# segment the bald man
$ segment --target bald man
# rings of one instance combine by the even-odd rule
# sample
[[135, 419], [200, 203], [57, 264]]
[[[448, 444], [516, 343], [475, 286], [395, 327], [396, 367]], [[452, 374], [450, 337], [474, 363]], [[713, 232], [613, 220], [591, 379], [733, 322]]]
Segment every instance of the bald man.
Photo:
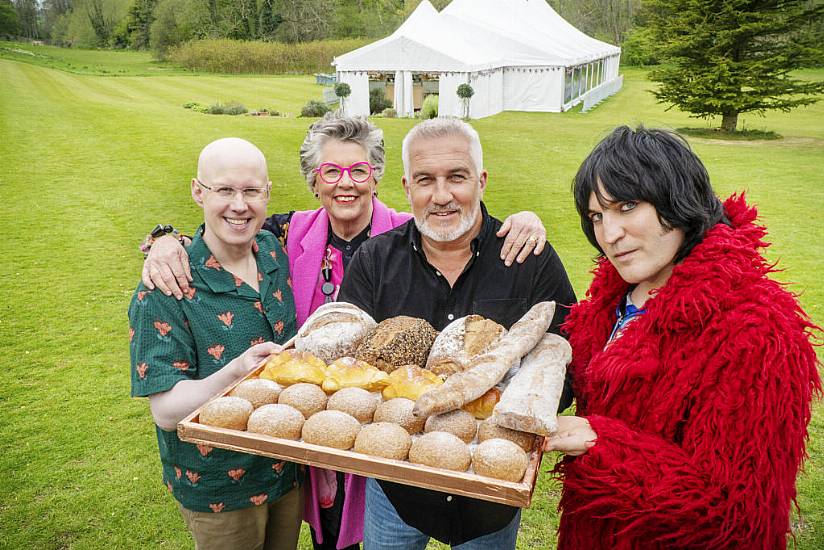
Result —
[[199, 550], [246, 548], [296, 549], [302, 508], [298, 466], [292, 463], [181, 442], [175, 430], [177, 423], [229, 384], [250, 372], [296, 332], [296, 319], [286, 256], [272, 233], [261, 231], [271, 187], [264, 155], [253, 144], [233, 137], [210, 142], [200, 154], [196, 177], [191, 180], [191, 196], [204, 212], [204, 224], [199, 228], [186, 252], [193, 280], [183, 301], [139, 285], [129, 306], [132, 397], [148, 397], [157, 433], [164, 483], [175, 499]]

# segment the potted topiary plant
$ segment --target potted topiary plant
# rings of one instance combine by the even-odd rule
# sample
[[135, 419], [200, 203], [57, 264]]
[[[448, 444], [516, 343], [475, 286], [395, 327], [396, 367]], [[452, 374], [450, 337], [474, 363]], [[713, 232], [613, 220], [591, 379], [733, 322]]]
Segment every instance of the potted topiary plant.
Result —
[[457, 91], [457, 95], [461, 99], [463, 106], [464, 116], [465, 120], [469, 118], [469, 103], [471, 98], [474, 94], [474, 90], [467, 82], [458, 86]]
[[339, 98], [340, 102], [340, 113], [345, 116], [345, 107], [346, 107], [345, 103], [346, 99], [351, 95], [351, 88], [349, 84], [342, 82], [335, 84], [334, 89], [335, 95]]

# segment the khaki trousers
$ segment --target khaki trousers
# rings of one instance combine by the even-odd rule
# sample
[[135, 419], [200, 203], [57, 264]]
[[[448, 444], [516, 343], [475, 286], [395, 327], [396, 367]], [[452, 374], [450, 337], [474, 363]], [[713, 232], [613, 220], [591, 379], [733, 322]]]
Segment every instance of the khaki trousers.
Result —
[[292, 490], [273, 503], [229, 512], [211, 513], [192, 511], [178, 505], [184, 520], [195, 541], [196, 550], [296, 550], [303, 507], [303, 491], [301, 486]]

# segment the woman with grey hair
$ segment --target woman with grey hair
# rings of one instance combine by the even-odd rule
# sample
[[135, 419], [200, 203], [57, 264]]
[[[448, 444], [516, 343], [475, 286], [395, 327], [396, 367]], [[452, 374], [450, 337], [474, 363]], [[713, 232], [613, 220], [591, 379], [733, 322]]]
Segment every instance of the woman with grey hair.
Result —
[[[382, 131], [363, 117], [343, 117], [330, 113], [310, 126], [300, 150], [301, 172], [311, 191], [322, 205], [318, 209], [271, 215], [262, 226], [280, 238], [288, 253], [298, 327], [321, 305], [336, 298], [346, 266], [358, 247], [367, 239], [390, 230], [410, 220], [413, 216], [390, 209], [377, 198], [377, 186], [384, 173], [385, 161]], [[364, 478], [310, 467], [306, 487], [305, 519], [311, 527], [315, 549], [356, 549], [362, 539], [365, 484]], [[143, 269], [143, 282], [150, 289], [157, 288], [180, 299], [188, 289], [191, 278], [187, 253], [172, 235], [158, 238], [152, 245]], [[540, 254], [545, 242], [546, 232], [539, 218], [533, 212], [522, 212], [509, 217], [505, 222], [499, 236], [507, 235], [503, 250], [509, 252], [503, 260], [509, 265], [515, 258], [520, 263], [532, 252]]]

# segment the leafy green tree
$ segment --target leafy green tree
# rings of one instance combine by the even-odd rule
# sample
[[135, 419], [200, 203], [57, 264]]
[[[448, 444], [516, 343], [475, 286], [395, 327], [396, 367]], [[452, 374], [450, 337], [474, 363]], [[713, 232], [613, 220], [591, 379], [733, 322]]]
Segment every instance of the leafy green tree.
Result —
[[24, 37], [31, 39], [35, 39], [40, 38], [40, 27], [38, 15], [38, 6], [36, 0], [13, 0], [13, 4], [16, 12], [19, 28], [19, 34]]
[[0, 37], [14, 37], [18, 35], [20, 30], [18, 16], [10, 0], [0, 0]]
[[264, 40], [269, 40], [273, 39], [278, 27], [282, 21], [281, 15], [274, 10], [274, 0], [262, 0], [260, 6], [258, 17], [258, 38]]
[[648, 0], [651, 27], [655, 33], [663, 60], [667, 63], [651, 73], [651, 78], [661, 84], [654, 94], [659, 102], [672, 104], [696, 117], [707, 118], [722, 115], [721, 129], [735, 132], [739, 113], [753, 112], [762, 114], [768, 110], [786, 111], [818, 101], [814, 95], [824, 92], [824, 82], [803, 81], [791, 76], [791, 72], [807, 63], [816, 50], [811, 33], [802, 32], [809, 23], [824, 15], [824, 6], [811, 4], [805, 0], [718, 1], [714, 0]]
[[135, 49], [148, 49], [150, 45], [150, 32], [151, 26], [155, 19], [155, 10], [157, 6], [158, 0], [135, 0], [129, 9], [125, 20], [128, 37], [128, 46]]

